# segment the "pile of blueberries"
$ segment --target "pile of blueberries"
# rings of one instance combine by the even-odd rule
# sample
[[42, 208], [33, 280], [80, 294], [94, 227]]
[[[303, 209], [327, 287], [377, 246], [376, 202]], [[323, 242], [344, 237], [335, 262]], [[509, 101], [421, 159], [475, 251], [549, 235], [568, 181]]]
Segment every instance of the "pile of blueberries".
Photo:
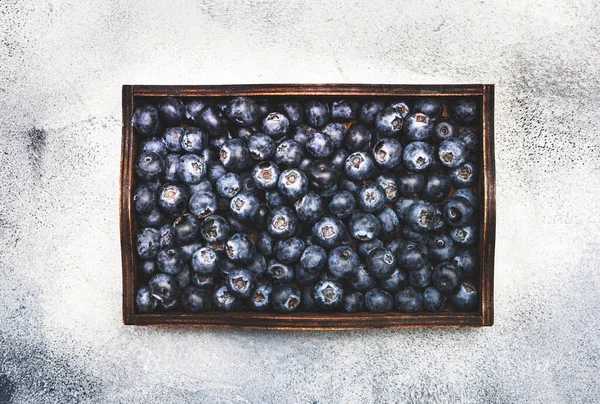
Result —
[[479, 309], [477, 239], [478, 199], [475, 191], [478, 179], [478, 100], [468, 98], [359, 99], [249, 98], [180, 99], [169, 97], [138, 105], [131, 119], [137, 134], [136, 181], [132, 203], [137, 215], [138, 288], [135, 303], [139, 314], [179, 309], [190, 312], [248, 310], [287, 313], [298, 311], [387, 312], [394, 309], [407, 313], [450, 309], [468, 311]]

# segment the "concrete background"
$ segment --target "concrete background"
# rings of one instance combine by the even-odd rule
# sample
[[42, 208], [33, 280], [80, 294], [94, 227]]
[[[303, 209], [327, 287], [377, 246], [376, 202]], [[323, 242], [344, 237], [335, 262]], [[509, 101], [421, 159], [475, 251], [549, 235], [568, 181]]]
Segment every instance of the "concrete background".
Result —
[[[1, 0], [0, 15], [0, 402], [307, 402], [599, 402], [600, 346], [600, 236], [599, 168], [600, 88], [599, 9], [592, 1], [396, 2], [246, 1], [235, 2], [76, 0], [29, 1]], [[426, 329], [358, 332], [272, 332], [229, 330], [134, 328], [121, 325], [121, 268], [118, 219], [121, 97], [121, 84], [263, 83], [268, 82], [497, 83], [496, 106], [497, 228], [496, 261], [496, 324], [493, 328], [461, 330]]]

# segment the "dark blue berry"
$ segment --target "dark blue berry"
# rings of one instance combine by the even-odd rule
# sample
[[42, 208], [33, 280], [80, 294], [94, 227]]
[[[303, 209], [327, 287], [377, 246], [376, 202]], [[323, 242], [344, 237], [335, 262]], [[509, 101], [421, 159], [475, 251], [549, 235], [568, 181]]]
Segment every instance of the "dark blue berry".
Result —
[[281, 167], [289, 168], [290, 167], [296, 167], [300, 164], [303, 159], [304, 155], [303, 148], [299, 143], [293, 140], [286, 139], [277, 146], [273, 159], [274, 162]]
[[415, 231], [424, 232], [431, 230], [433, 226], [433, 220], [436, 215], [436, 212], [433, 206], [427, 202], [419, 200], [413, 203], [406, 211], [404, 217], [405, 223]]
[[417, 172], [427, 169], [433, 160], [433, 155], [434, 151], [432, 146], [427, 143], [420, 141], [414, 141], [405, 146], [403, 153], [403, 163], [407, 170]]
[[379, 281], [379, 287], [384, 290], [392, 294], [395, 294], [408, 286], [408, 276], [406, 272], [399, 268], [395, 268], [394, 272], [392, 274], [389, 278], [385, 279]]
[[221, 263], [219, 256], [215, 250], [210, 247], [201, 247], [192, 254], [191, 261], [191, 265], [194, 272], [204, 275], [212, 275], [216, 273], [220, 268]]
[[178, 298], [180, 294], [181, 289], [178, 283], [174, 277], [170, 275], [163, 273], [159, 273], [152, 277], [149, 282], [148, 285], [150, 292], [154, 298], [161, 302], [172, 302]]
[[372, 154], [376, 164], [382, 168], [388, 170], [395, 168], [402, 162], [402, 145], [396, 140], [392, 138], [383, 138], [377, 142], [373, 148]]
[[394, 272], [396, 268], [396, 258], [390, 251], [384, 248], [375, 248], [369, 252], [366, 262], [367, 267], [370, 273], [377, 279], [388, 279]]
[[186, 189], [183, 186], [171, 183], [163, 185], [158, 194], [158, 205], [163, 212], [170, 215], [180, 215], [187, 209], [189, 196]]
[[270, 283], [265, 281], [259, 281], [250, 297], [249, 301], [249, 305], [252, 310], [257, 311], [268, 311], [271, 307], [271, 298], [273, 291], [273, 289]]
[[198, 119], [202, 110], [208, 105], [205, 101], [200, 99], [195, 98], [186, 102], [185, 105], [186, 110], [185, 115], [186, 119], [190, 121], [195, 124], [198, 124]]
[[408, 313], [413, 313], [421, 311], [423, 308], [423, 296], [421, 292], [409, 286], [404, 289], [398, 292], [395, 296], [395, 306], [398, 311]]
[[214, 291], [213, 296], [213, 301], [215, 306], [220, 310], [229, 312], [230, 311], [235, 311], [241, 307], [241, 300], [232, 293], [231, 292], [226, 284], [222, 284], [217, 287]]
[[449, 178], [453, 186], [457, 188], [463, 188], [468, 187], [474, 185], [477, 181], [478, 172], [476, 163], [471, 162], [467, 162], [462, 165], [454, 168], [450, 170]]
[[299, 289], [295, 286], [287, 284], [289, 285], [281, 285], [275, 286], [271, 296], [272, 300], [273, 309], [277, 312], [282, 313], [290, 313], [296, 310], [300, 306], [301, 302], [301, 293]]
[[311, 126], [319, 128], [325, 125], [329, 120], [329, 108], [327, 104], [321, 101], [317, 100], [310, 100], [305, 105], [305, 118], [307, 123]]
[[473, 218], [474, 210], [472, 205], [466, 198], [453, 196], [452, 198], [448, 199], [443, 208], [443, 214], [444, 220], [449, 226], [454, 227], [467, 224]]
[[329, 189], [337, 183], [339, 173], [337, 169], [330, 160], [322, 159], [312, 161], [307, 173], [308, 178], [312, 186], [318, 190], [322, 190]]
[[340, 246], [330, 250], [328, 258], [328, 269], [336, 278], [350, 278], [354, 274], [360, 263], [360, 260], [357, 254], [348, 246]]
[[424, 187], [421, 196], [425, 200], [431, 202], [440, 202], [448, 197], [451, 190], [451, 185], [450, 178], [448, 175], [441, 173], [432, 173], [427, 175]]
[[441, 100], [437, 98], [420, 98], [413, 104], [413, 112], [420, 112], [425, 114], [432, 118], [436, 118], [442, 114], [444, 108]]
[[473, 278], [479, 275], [479, 262], [476, 251], [469, 249], [461, 248], [456, 250], [454, 257], [449, 261], [455, 264], [460, 269], [462, 274], [464, 278]]
[[254, 273], [245, 269], [235, 269], [228, 274], [226, 282], [229, 289], [232, 294], [239, 297], [245, 298], [250, 297], [253, 291], [256, 286], [256, 277]]
[[235, 97], [227, 104], [226, 113], [230, 120], [241, 126], [249, 126], [256, 122], [258, 118], [259, 112], [257, 103], [253, 99], [246, 97]]
[[342, 221], [336, 217], [332, 216], [325, 216], [312, 226], [312, 235], [316, 243], [328, 250], [338, 246], [348, 241], [348, 235], [345, 227]]
[[153, 106], [150, 105], [146, 106], [140, 107], [135, 110], [133, 115], [132, 120], [133, 125], [137, 131], [140, 135], [148, 137], [154, 135], [158, 131], [159, 123], [159, 111]]
[[368, 126], [356, 123], [350, 126], [347, 131], [344, 142], [346, 148], [349, 152], [362, 151], [366, 151], [370, 149], [372, 140], [372, 134]]
[[136, 307], [139, 313], [151, 313], [156, 309], [157, 305], [157, 301], [152, 295], [149, 289], [145, 287], [140, 287], [137, 292], [135, 299]]
[[275, 143], [272, 138], [267, 135], [260, 133], [252, 136], [248, 139], [247, 144], [250, 156], [255, 160], [260, 161], [269, 159], [273, 157], [275, 153], [276, 149]]
[[368, 183], [370, 184], [363, 185], [358, 191], [356, 196], [357, 206], [361, 211], [368, 213], [376, 213], [382, 210], [385, 205], [386, 200], [386, 196], [385, 192], [382, 187], [375, 183]]
[[202, 130], [198, 128], [194, 127], [190, 127], [185, 131], [180, 140], [181, 147], [185, 152], [190, 153], [199, 153], [203, 151], [208, 145], [208, 134]]
[[285, 135], [288, 131], [290, 124], [289, 120], [284, 114], [276, 112], [272, 112], [267, 115], [264, 119], [262, 128], [264, 133], [276, 139], [280, 138]]
[[450, 294], [450, 299], [456, 309], [462, 311], [472, 311], [477, 309], [479, 302], [479, 295], [476, 288], [472, 283], [468, 282], [463, 282], [456, 291]]
[[212, 304], [212, 298], [210, 293], [206, 291], [195, 286], [190, 285], [185, 288], [182, 293], [180, 299], [180, 304], [183, 310], [189, 312], [203, 312], [207, 311], [211, 308]]
[[241, 172], [245, 168], [249, 161], [249, 153], [247, 145], [241, 139], [231, 139], [224, 143], [219, 152], [220, 161], [226, 169], [236, 172]]
[[287, 239], [279, 240], [276, 242], [274, 250], [275, 259], [285, 264], [292, 264], [298, 262], [305, 249], [305, 244], [300, 238], [292, 237]]
[[184, 245], [195, 241], [198, 239], [198, 235], [200, 223], [197, 217], [193, 215], [186, 213], [175, 220], [173, 224], [172, 229], [176, 242], [180, 245]]
[[187, 184], [197, 184], [203, 181], [206, 177], [206, 165], [202, 158], [197, 155], [193, 154], [186, 154], [180, 158], [177, 167], [177, 174], [181, 181]]
[[365, 305], [368, 310], [375, 313], [382, 313], [391, 311], [393, 307], [394, 299], [392, 295], [385, 291], [378, 288], [373, 288], [365, 293]]
[[156, 195], [151, 189], [144, 185], [141, 185], [137, 187], [133, 197], [134, 205], [136, 212], [140, 214], [145, 214], [149, 213], [157, 206]]
[[471, 246], [475, 244], [477, 240], [477, 226], [472, 222], [470, 223], [453, 228], [450, 232], [450, 236], [455, 243], [460, 246]]
[[306, 194], [296, 201], [294, 205], [298, 219], [303, 222], [311, 224], [317, 221], [325, 214], [325, 210], [323, 201], [321, 196], [313, 192], [309, 192], [311, 193]]
[[297, 126], [301, 124], [304, 118], [304, 112], [301, 104], [297, 102], [291, 101], [287, 101], [279, 104], [278, 110], [286, 115], [288, 119], [291, 126]]
[[442, 262], [435, 267], [432, 276], [432, 285], [440, 291], [444, 293], [448, 293], [456, 290], [460, 285], [462, 281], [462, 278], [460, 270], [456, 265], [446, 262]]
[[294, 201], [306, 194], [308, 187], [308, 179], [304, 173], [297, 169], [294, 168], [283, 171], [280, 175], [278, 181], [278, 189], [281, 194], [289, 200]]
[[466, 124], [470, 124], [476, 121], [477, 115], [477, 103], [475, 99], [469, 98], [460, 98], [452, 103], [451, 108], [452, 114], [461, 122]]
[[136, 161], [135, 167], [135, 171], [138, 177], [143, 180], [150, 181], [158, 179], [164, 170], [164, 164], [162, 158], [158, 154], [150, 152], [144, 152], [139, 155]]
[[432, 266], [428, 263], [416, 270], [411, 270], [408, 275], [409, 284], [413, 287], [422, 290], [426, 288], [426, 287], [430, 285], [433, 272]]
[[453, 240], [449, 237], [445, 235], [439, 235], [431, 238], [428, 242], [429, 255], [431, 260], [440, 262], [445, 261], [450, 261], [454, 256], [455, 252], [455, 248]]
[[457, 123], [453, 119], [445, 117], [440, 117], [434, 121], [434, 126], [432, 136], [432, 141], [435, 143], [439, 143], [450, 138], [458, 137], [458, 131], [459, 129]]
[[412, 241], [404, 241], [396, 254], [396, 257], [400, 266], [409, 270], [412, 271], [418, 270], [428, 263], [429, 255], [428, 247], [423, 243]]
[[343, 296], [344, 295], [342, 286], [337, 282], [330, 280], [321, 280], [314, 286], [313, 293], [313, 297], [317, 305], [322, 308], [328, 310], [332, 310], [338, 307], [342, 304]]
[[381, 231], [381, 225], [376, 217], [369, 213], [354, 213], [349, 220], [349, 227], [350, 235], [354, 238], [361, 241], [368, 241], [378, 237]]
[[377, 115], [375, 119], [375, 127], [378, 133], [383, 136], [396, 136], [400, 134], [404, 124], [404, 121], [400, 112], [393, 108], [388, 108], [381, 110]]
[[420, 141], [424, 140], [428, 138], [432, 135], [434, 127], [433, 121], [427, 115], [423, 113], [417, 112], [407, 117], [405, 123], [404, 128], [404, 132], [407, 138], [414, 141]]
[[205, 218], [201, 225], [200, 235], [204, 238], [203, 239], [210, 243], [218, 243], [226, 241], [229, 236], [230, 228], [229, 224], [223, 217], [216, 215], [212, 215]]
[[350, 216], [353, 212], [356, 204], [356, 200], [354, 196], [351, 192], [345, 191], [340, 191], [333, 195], [328, 207], [330, 212], [336, 216], [340, 218], [344, 218]]
[[400, 226], [400, 221], [397, 215], [394, 210], [388, 207], [384, 207], [376, 216], [381, 225], [381, 237], [386, 240], [388, 240], [397, 237]]
[[377, 281], [375, 277], [367, 270], [366, 266], [361, 264], [356, 270], [351, 280], [352, 287], [359, 291], [364, 292], [376, 286]]
[[158, 102], [158, 109], [161, 123], [167, 126], [174, 126], [179, 125], [185, 116], [185, 107], [181, 101], [173, 97], [167, 97]]
[[464, 164], [469, 154], [465, 144], [461, 140], [454, 138], [453, 138], [442, 141], [438, 147], [438, 156], [441, 164], [445, 166], [450, 168], [454, 168], [460, 166]]
[[291, 208], [285, 206], [281, 206], [273, 209], [269, 215], [267, 229], [275, 238], [287, 238], [294, 235], [298, 226], [298, 220]]
[[423, 304], [426, 310], [433, 312], [440, 312], [444, 310], [446, 306], [447, 300], [447, 296], [433, 286], [428, 286], [423, 293]]
[[358, 110], [360, 106], [359, 103], [353, 100], [347, 100], [343, 100], [333, 101], [331, 109], [331, 117], [332, 121], [339, 122], [345, 122], [357, 119]]
[[189, 204], [190, 212], [197, 216], [197, 217], [201, 219], [207, 217], [216, 213], [218, 209], [218, 203], [216, 195], [212, 192], [197, 192], [191, 196]]
[[309, 154], [317, 158], [322, 158], [329, 157], [333, 153], [335, 146], [329, 137], [319, 132], [315, 132], [310, 134], [307, 141], [305, 146]]
[[347, 176], [352, 179], [361, 181], [371, 177], [375, 174], [376, 170], [375, 164], [373, 160], [370, 155], [365, 152], [360, 151], [350, 154], [346, 160], [344, 169]]
[[385, 108], [385, 103], [381, 100], [372, 100], [363, 104], [359, 113], [359, 120], [363, 123], [370, 125], [375, 123], [375, 119], [379, 112]]

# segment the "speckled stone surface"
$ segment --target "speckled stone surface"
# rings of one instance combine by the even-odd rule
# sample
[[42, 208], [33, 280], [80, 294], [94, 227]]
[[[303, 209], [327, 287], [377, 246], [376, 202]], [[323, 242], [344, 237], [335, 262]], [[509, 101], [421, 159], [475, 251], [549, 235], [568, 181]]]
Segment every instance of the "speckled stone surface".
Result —
[[[389, 2], [377, 0], [360, 5], [349, 2], [269, 1], [210, 2], [196, 1], [1, 1], [0, 8], [0, 402], [272, 402], [276, 403], [383, 402], [547, 402], [600, 402], [600, 214], [600, 86], [599, 9], [592, 1], [478, 2]], [[490, 328], [457, 330], [426, 329], [356, 332], [279, 332], [151, 328], [137, 328], [121, 325], [121, 275], [118, 204], [122, 84], [203, 84], [269, 82], [496, 83], [497, 252], [496, 257], [496, 325]]]

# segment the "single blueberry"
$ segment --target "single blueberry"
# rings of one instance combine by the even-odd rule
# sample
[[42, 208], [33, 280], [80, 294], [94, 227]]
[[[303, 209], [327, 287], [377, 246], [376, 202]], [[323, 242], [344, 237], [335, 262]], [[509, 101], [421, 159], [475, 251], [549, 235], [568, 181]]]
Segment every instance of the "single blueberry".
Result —
[[183, 186], [172, 183], [168, 183], [162, 186], [158, 194], [158, 205], [163, 212], [170, 215], [180, 215], [185, 212], [188, 206], [188, 197], [187, 191]]
[[421, 311], [423, 308], [423, 296], [421, 292], [412, 287], [409, 286], [395, 294], [395, 306], [398, 311], [408, 313], [413, 313]]
[[372, 140], [372, 134], [368, 126], [361, 124], [355, 123], [350, 126], [347, 131], [344, 142], [346, 148], [349, 152], [362, 151], [366, 151], [370, 149]]
[[154, 298], [161, 302], [172, 302], [178, 298], [181, 290], [179, 284], [173, 276], [163, 273], [159, 273], [152, 277], [149, 282], [148, 285], [150, 292]]
[[375, 172], [375, 164], [373, 160], [370, 155], [365, 152], [360, 151], [350, 154], [345, 163], [345, 172], [348, 177], [354, 180], [359, 180], [361, 181], [374, 176]]
[[463, 129], [458, 136], [459, 139], [465, 143], [466, 147], [469, 152], [474, 152], [478, 150], [479, 144], [479, 137], [473, 130], [469, 129]]
[[432, 134], [434, 130], [434, 124], [430, 117], [423, 113], [417, 112], [407, 117], [405, 123], [404, 128], [404, 132], [407, 138], [414, 141], [421, 141], [429, 138]]
[[212, 137], [219, 136], [226, 132], [226, 126], [227, 122], [223, 112], [219, 109], [211, 106], [207, 106], [202, 109], [196, 119], [196, 124], [201, 128], [207, 131]]
[[361, 211], [368, 213], [376, 213], [382, 210], [385, 205], [386, 200], [386, 196], [385, 192], [382, 187], [375, 183], [368, 183], [370, 184], [363, 185], [358, 191], [356, 196], [357, 206]]
[[242, 191], [232, 198], [230, 202], [230, 214], [235, 218], [240, 221], [244, 222], [248, 222], [254, 219], [258, 213], [260, 209], [260, 203], [253, 193], [246, 191]]
[[307, 175], [311, 185], [318, 190], [322, 190], [329, 189], [335, 185], [336, 185], [338, 179], [339, 173], [337, 169], [330, 160], [322, 159], [312, 161], [307, 171]]
[[432, 285], [440, 291], [444, 293], [448, 293], [453, 291], [457, 289], [460, 285], [462, 281], [462, 278], [460, 270], [456, 265], [446, 262], [442, 262], [435, 267], [432, 276]]
[[237, 269], [232, 271], [228, 274], [226, 282], [229, 289], [233, 295], [244, 298], [250, 297], [256, 286], [256, 277], [254, 273], [245, 269]]
[[426, 310], [433, 312], [440, 312], [444, 310], [446, 306], [447, 300], [447, 296], [433, 286], [428, 286], [423, 293], [423, 304]]
[[384, 190], [385, 196], [385, 203], [391, 203], [396, 201], [399, 196], [398, 187], [396, 180], [394, 175], [390, 173], [379, 175], [376, 179], [376, 183]]
[[400, 221], [397, 215], [394, 210], [388, 207], [384, 207], [376, 216], [381, 225], [381, 232], [380, 234], [383, 239], [388, 240], [393, 238], [397, 238], [400, 227]]
[[429, 252], [427, 247], [424, 243], [412, 241], [404, 241], [396, 254], [397, 261], [400, 266], [411, 271], [415, 271], [420, 269], [428, 263], [429, 256]]
[[299, 143], [293, 140], [286, 139], [279, 144], [276, 149], [273, 159], [274, 162], [281, 167], [289, 168], [292, 167], [296, 167], [300, 164], [303, 159], [304, 155], [303, 148]]
[[370, 273], [377, 279], [388, 279], [394, 272], [396, 268], [396, 259], [393, 253], [384, 248], [375, 248], [369, 252], [366, 262], [367, 267]]
[[412, 228], [408, 226], [404, 226], [402, 230], [402, 238], [405, 240], [413, 241], [417, 242], [426, 243], [429, 241], [429, 234], [425, 232], [425, 233], [413, 230]]
[[210, 243], [221, 243], [227, 240], [228, 236], [229, 238], [230, 227], [228, 223], [223, 217], [216, 215], [212, 215], [205, 218], [202, 223], [200, 233], [204, 240]]
[[191, 280], [194, 285], [200, 288], [212, 291], [213, 290], [216, 283], [216, 279], [214, 276], [208, 275], [204, 275], [197, 273], [193, 273], [192, 276]]
[[381, 225], [378, 219], [373, 215], [369, 213], [360, 213], [360, 212], [352, 215], [349, 221], [349, 225], [350, 235], [354, 238], [361, 241], [368, 241], [378, 237], [381, 232]]
[[304, 242], [300, 238], [296, 237], [292, 237], [287, 239], [279, 240], [276, 242], [274, 250], [275, 259], [285, 264], [292, 264], [298, 262], [306, 247]]
[[340, 246], [330, 250], [328, 258], [328, 269], [336, 278], [351, 278], [360, 264], [360, 260], [357, 254], [348, 246]]
[[216, 185], [216, 190], [217, 194], [223, 198], [232, 198], [238, 194], [241, 188], [241, 183], [239, 175], [235, 173], [230, 172], [222, 176], [217, 180]]
[[357, 252], [360, 258], [364, 260], [366, 259], [368, 255], [373, 249], [378, 248], [384, 247], [384, 243], [379, 239], [372, 239], [372, 240], [360, 242], [357, 248]]
[[460, 246], [471, 246], [475, 244], [477, 240], [477, 226], [472, 222], [470, 223], [453, 228], [450, 232], [450, 236], [455, 243]]
[[458, 137], [458, 131], [459, 129], [457, 123], [453, 119], [445, 117], [439, 117], [434, 122], [434, 126], [432, 136], [432, 141], [435, 143], [439, 143], [450, 138]]
[[226, 169], [236, 172], [241, 172], [245, 168], [249, 161], [249, 153], [247, 145], [241, 139], [231, 139], [224, 143], [219, 152], [220, 161]]
[[219, 162], [215, 162], [211, 163], [208, 167], [208, 178], [212, 184], [216, 184], [218, 180], [219, 179], [228, 173], [227, 169], [222, 165], [219, 160]]
[[204, 312], [209, 310], [212, 305], [212, 301], [211, 294], [208, 292], [195, 286], [190, 285], [185, 288], [182, 293], [180, 299], [180, 304], [183, 310], [189, 312]]
[[338, 246], [348, 241], [348, 235], [344, 224], [339, 218], [327, 215], [325, 216], [312, 226], [312, 235], [316, 243], [328, 250]]
[[228, 312], [238, 310], [241, 306], [241, 300], [231, 292], [226, 284], [222, 284], [215, 289], [213, 293], [213, 301], [215, 306], [220, 310]]
[[275, 190], [273, 191], [267, 191], [265, 194], [265, 198], [269, 207], [272, 209], [283, 206], [287, 205], [288, 201], [286, 200], [282, 194]]
[[320, 279], [321, 272], [317, 271], [311, 272], [310, 270], [306, 269], [300, 264], [296, 265], [295, 272], [295, 282], [301, 286], [307, 286], [311, 285], [311, 289], [314, 284]]
[[298, 226], [298, 220], [291, 208], [285, 206], [281, 206], [273, 209], [269, 215], [267, 229], [275, 238], [287, 238], [294, 235]]
[[433, 226], [433, 220], [436, 215], [436, 212], [433, 206], [429, 203], [424, 201], [418, 200], [413, 203], [406, 211], [404, 218], [406, 224], [414, 230], [420, 232], [425, 232], [431, 230]]
[[181, 252], [178, 248], [170, 248], [168, 249], [164, 249], [159, 252], [156, 259], [159, 271], [171, 275], [175, 275], [179, 273], [183, 268], [184, 264], [184, 259]]
[[474, 278], [478, 276], [479, 272], [479, 263], [478, 259], [477, 254], [474, 250], [464, 248], [456, 249], [454, 257], [450, 261], [460, 269], [462, 274], [464, 278]]
[[409, 284], [413, 287], [422, 290], [430, 285], [433, 273], [433, 269], [431, 265], [427, 263], [417, 270], [413, 270], [409, 272], [408, 276]]
[[290, 313], [296, 310], [300, 306], [301, 302], [301, 293], [299, 289], [295, 286], [291, 285], [277, 285], [274, 289], [272, 293], [272, 302], [273, 308], [276, 312], [283, 313]]
[[345, 122], [353, 120], [356, 120], [358, 112], [360, 105], [357, 101], [353, 100], [342, 99], [342, 100], [333, 101], [331, 108], [331, 117], [332, 121], [339, 122]]
[[335, 148], [340, 148], [344, 141], [346, 134], [346, 127], [342, 124], [338, 122], [334, 122], [327, 125], [323, 128], [321, 132], [333, 142]]
[[411, 108], [407, 101], [398, 100], [396, 101], [392, 101], [392, 102], [388, 104], [388, 108], [390, 108], [398, 112], [404, 120], [411, 112]]
[[377, 115], [375, 119], [375, 127], [378, 133], [383, 136], [396, 136], [400, 134], [404, 124], [404, 121], [400, 112], [393, 108], [388, 108], [381, 110]]
[[303, 222], [311, 224], [317, 221], [325, 214], [325, 210], [323, 201], [320, 195], [312, 192], [306, 194], [296, 201], [294, 205], [298, 219]]
[[474, 210], [472, 205], [466, 198], [453, 196], [444, 204], [443, 213], [444, 220], [449, 226], [454, 227], [467, 224], [473, 218]]
[[365, 124], [371, 125], [375, 123], [375, 119], [379, 112], [385, 109], [385, 105], [384, 101], [375, 99], [368, 101], [363, 104], [359, 113], [359, 121]]
[[263, 231], [259, 233], [256, 245], [258, 251], [266, 257], [268, 258], [274, 255], [274, 248], [276, 240], [268, 231]]
[[468, 282], [463, 282], [454, 293], [450, 294], [450, 299], [456, 309], [462, 311], [473, 311], [477, 309], [479, 301], [479, 295], [476, 288], [472, 283]]
[[241, 126], [248, 126], [254, 124], [258, 120], [259, 110], [258, 104], [251, 98], [245, 97], [233, 97], [227, 105], [226, 113], [230, 120]]
[[[198, 218], [191, 214], [186, 213], [175, 220], [172, 227], [172, 231], [176, 242], [180, 245], [185, 245], [193, 242], [197, 240], [199, 231], [200, 224]], [[162, 233], [161, 236], [162, 239]]]
[[143, 260], [140, 262], [138, 262], [138, 274], [141, 279], [145, 281], [149, 279], [157, 273], [158, 273], [158, 267], [155, 260], [151, 259], [152, 260]]
[[255, 252], [255, 243], [249, 235], [242, 233], [235, 233], [228, 240], [225, 247], [225, 251], [228, 258], [233, 262], [239, 264], [244, 264], [249, 263], [253, 260]]
[[391, 311], [393, 307], [394, 299], [392, 295], [385, 291], [378, 288], [373, 288], [365, 293], [365, 305], [368, 310], [375, 313], [382, 313]]
[[198, 128], [194, 127], [189, 127], [183, 134], [180, 140], [181, 147], [185, 152], [190, 153], [200, 153], [207, 147], [208, 143], [208, 134], [202, 130]]
[[191, 261], [191, 265], [194, 272], [205, 275], [212, 275], [216, 273], [220, 268], [221, 262], [218, 254], [213, 248], [209, 247], [201, 247], [192, 254]]
[[[293, 139], [295, 141], [302, 146], [306, 146], [305, 145], [308, 140], [308, 138], [312, 133], [317, 132], [312, 127], [305, 125], [301, 125], [296, 128], [295, 133]], [[323, 129], [323, 133], [327, 127], [327, 126]]]
[[[164, 160], [164, 179], [168, 182], [172, 182], [179, 181], [179, 178], [177, 174], [177, 167], [180, 159], [180, 155], [176, 153], [168, 154]], [[187, 184], [190, 185], [195, 185], [193, 184]]]
[[469, 153], [468, 152], [465, 143], [458, 139], [454, 138], [450, 138], [440, 143], [437, 153], [441, 163], [443, 165], [450, 168], [454, 168], [460, 166], [465, 163]]
[[151, 189], [144, 185], [139, 185], [136, 189], [133, 196], [134, 206], [137, 213], [142, 214], [146, 214], [151, 212], [157, 205], [156, 197], [155, 193]]
[[405, 146], [403, 153], [403, 163], [407, 170], [415, 172], [419, 172], [425, 170], [432, 163], [434, 150], [430, 144], [420, 141], [414, 141]]
[[158, 207], [156, 207], [149, 213], [144, 215], [140, 215], [138, 218], [139, 222], [142, 227], [153, 227], [158, 228], [162, 223], [164, 219], [164, 215]]
[[342, 286], [337, 282], [330, 280], [321, 280], [313, 287], [313, 298], [318, 306], [326, 310], [331, 310], [339, 307], [342, 303], [344, 294]]
[[285, 114], [288, 119], [291, 126], [297, 126], [301, 124], [304, 118], [304, 112], [302, 106], [299, 102], [291, 101], [287, 101], [282, 103], [278, 107], [278, 111]]
[[447, 198], [450, 193], [451, 189], [451, 181], [449, 176], [445, 174], [441, 173], [432, 173], [427, 175], [425, 183], [421, 197], [425, 200], [431, 202], [440, 202]]
[[329, 137], [319, 132], [314, 132], [310, 134], [305, 146], [309, 154], [317, 158], [322, 158], [329, 157], [333, 153], [335, 146]]
[[461, 122], [466, 124], [470, 124], [475, 122], [477, 117], [477, 101], [472, 98], [460, 98], [452, 103], [451, 108], [452, 114]]
[[216, 213], [218, 209], [218, 204], [216, 195], [212, 192], [198, 192], [193, 194], [190, 200], [189, 204], [190, 212], [196, 216], [201, 219], [207, 217]]
[[373, 148], [372, 154], [375, 162], [377, 164], [382, 168], [388, 170], [395, 168], [402, 162], [402, 145], [396, 140], [392, 138], [383, 138], [377, 142]]
[[463, 188], [475, 185], [477, 181], [478, 172], [476, 163], [471, 162], [467, 162], [462, 165], [454, 168], [450, 172], [449, 177], [451, 182], [454, 187], [459, 188]]
[[175, 278], [179, 285], [182, 289], [187, 287], [190, 284], [191, 280], [192, 272], [189, 266], [190, 265], [184, 265], [181, 270], [176, 276], [175, 274]]
[[324, 268], [327, 261], [328, 256], [326, 251], [321, 247], [317, 245], [312, 245], [307, 247], [303, 252], [300, 258], [300, 267], [306, 271], [313, 273], [318, 273]]
[[455, 248], [453, 240], [449, 237], [445, 235], [440, 235], [431, 238], [428, 243], [429, 254], [432, 261], [436, 261], [440, 262], [445, 261], [450, 261], [453, 257], [455, 253]]
[[158, 155], [162, 158], [165, 158], [168, 152], [166, 145], [162, 138], [154, 137], [142, 141], [141, 146], [141, 153], [154, 153]]
[[158, 102], [158, 109], [161, 123], [165, 124], [167, 126], [175, 126], [180, 124], [183, 119], [185, 115], [185, 107], [181, 101], [173, 97], [167, 97]]
[[180, 158], [177, 167], [177, 174], [181, 181], [187, 184], [196, 184], [202, 182], [206, 177], [206, 165], [202, 158], [197, 155], [193, 154], [186, 154]]
[[420, 98], [416, 100], [413, 106], [413, 112], [420, 112], [425, 114], [432, 118], [436, 118], [443, 113], [444, 107], [441, 99], [435, 98]]
[[345, 191], [341, 191], [334, 194], [328, 206], [330, 212], [334, 215], [340, 218], [344, 218], [350, 216], [353, 212], [356, 204], [356, 200], [354, 196], [351, 192]]
[[252, 178], [255, 186], [260, 189], [267, 190], [272, 190], [276, 188], [279, 179], [280, 171], [279, 167], [274, 163], [270, 161], [264, 161], [255, 165], [252, 171]]
[[284, 114], [276, 112], [272, 112], [265, 117], [263, 121], [263, 132], [273, 138], [277, 139], [283, 137], [288, 131], [290, 124], [289, 120]]
[[267, 311], [271, 306], [271, 297], [273, 289], [270, 283], [266, 281], [258, 281], [256, 287], [250, 297], [249, 301], [249, 305], [252, 310], [257, 311]]
[[359, 291], [364, 292], [376, 286], [376, 278], [371, 274], [370, 274], [365, 265], [361, 264], [356, 270], [351, 280], [351, 284], [353, 288]]
[[206, 101], [199, 99], [195, 98], [185, 102], [186, 113], [185, 111], [185, 116], [187, 120], [193, 122], [191, 123], [198, 124], [198, 119], [202, 110], [208, 105]]
[[383, 290], [387, 291], [388, 293], [395, 294], [404, 288], [408, 287], [408, 274], [401, 269], [397, 267], [389, 278], [385, 279], [379, 281], [379, 287]]
[[305, 105], [305, 118], [307, 123], [312, 126], [319, 128], [325, 125], [329, 120], [329, 108], [328, 104], [318, 100], [310, 100]]
[[158, 154], [150, 152], [149, 153], [143, 152], [138, 157], [136, 161], [135, 167], [135, 171], [138, 177], [143, 180], [150, 181], [157, 179], [163, 173], [164, 169], [164, 164], [162, 158]]
[[132, 121], [133, 125], [137, 131], [140, 135], [148, 137], [154, 135], [158, 131], [159, 125], [159, 113], [157, 109], [151, 105], [136, 108], [132, 117]]
[[255, 274], [257, 278], [261, 278], [265, 272], [267, 267], [267, 263], [265, 258], [262, 254], [257, 252], [254, 257], [254, 258], [250, 263], [245, 265], [245, 269], [249, 270]]
[[271, 137], [262, 133], [257, 134], [252, 136], [248, 139], [247, 144], [250, 156], [255, 160], [259, 161], [271, 159], [274, 156], [276, 149], [275, 143]]
[[278, 181], [278, 189], [281, 194], [289, 200], [294, 201], [306, 194], [308, 187], [308, 179], [304, 173], [297, 169], [294, 168], [283, 171], [280, 175]]
[[137, 309], [139, 313], [151, 313], [156, 309], [157, 305], [157, 301], [152, 295], [150, 291], [147, 287], [142, 287], [137, 290], [135, 301]]
[[398, 185], [399, 193], [404, 196], [420, 195], [423, 189], [425, 181], [423, 173], [414, 173], [406, 172], [400, 174], [397, 181]]

